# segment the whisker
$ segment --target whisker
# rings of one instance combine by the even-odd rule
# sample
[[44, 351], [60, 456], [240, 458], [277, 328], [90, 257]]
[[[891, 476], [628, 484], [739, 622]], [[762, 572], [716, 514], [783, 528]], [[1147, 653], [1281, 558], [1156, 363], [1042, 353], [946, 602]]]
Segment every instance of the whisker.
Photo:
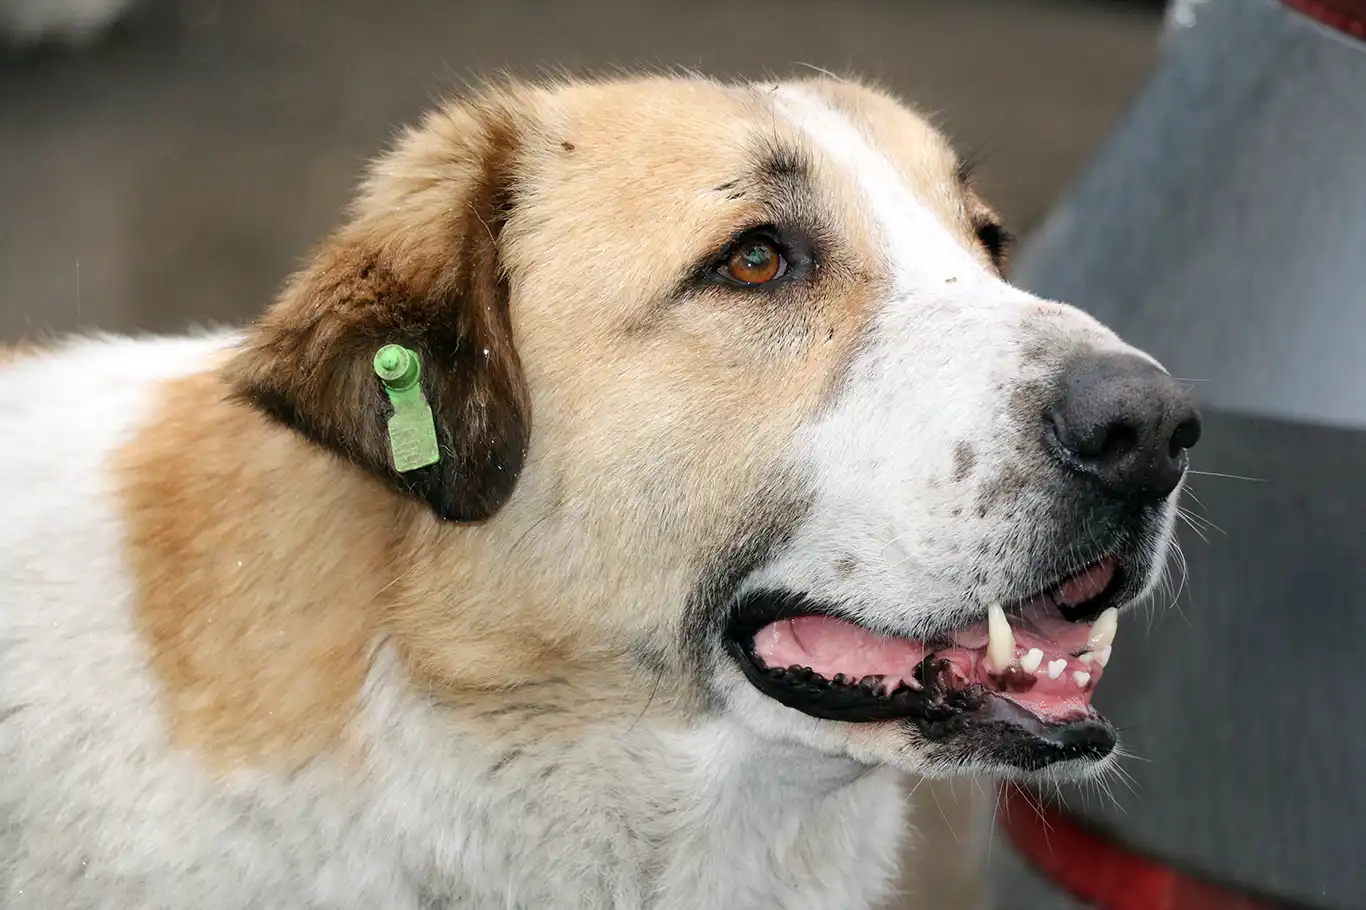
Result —
[[1203, 502], [1191, 488], [1187, 487], [1183, 492], [1184, 496], [1192, 500], [1196, 504], [1202, 508], [1207, 510], [1207, 508]]
[[1175, 606], [1179, 601], [1181, 594], [1185, 591], [1189, 578], [1189, 563], [1179, 542], [1173, 541], [1172, 549], [1174, 554], [1174, 558], [1180, 570], [1180, 583], [1172, 598], [1171, 606]]
[[1177, 509], [1179, 513], [1187, 515], [1191, 520], [1196, 521], [1204, 528], [1208, 530], [1212, 529], [1222, 534], [1226, 533], [1222, 528], [1206, 515], [1202, 515], [1183, 505], [1178, 505]]
[[1178, 518], [1186, 524], [1204, 543], [1208, 544], [1209, 540], [1204, 529], [1190, 516], [1182, 510], [1178, 509], [1177, 514]]
[[1189, 575], [1189, 567], [1184, 552], [1177, 541], [1173, 539], [1171, 548], [1181, 572], [1181, 584], [1173, 596], [1169, 604], [1169, 609], [1173, 609], [1191, 628], [1193, 624], [1180, 605], [1180, 595], [1185, 590]]
[[1217, 478], [1237, 480], [1258, 483], [1265, 483], [1270, 481], [1266, 478], [1259, 478], [1247, 476], [1216, 472], [1200, 471], [1188, 469], [1187, 473], [1194, 476], [1201, 476]]
[[958, 833], [952, 824], [951, 824], [937, 793], [936, 789], [932, 788], [929, 792], [940, 814], [943, 821], [954, 839], [956, 844], [962, 846]]

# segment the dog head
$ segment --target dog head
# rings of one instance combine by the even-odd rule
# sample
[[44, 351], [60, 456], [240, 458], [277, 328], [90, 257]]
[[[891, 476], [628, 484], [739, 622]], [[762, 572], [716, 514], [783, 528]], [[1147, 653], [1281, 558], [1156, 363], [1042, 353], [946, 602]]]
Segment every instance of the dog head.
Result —
[[[883, 92], [835, 80], [744, 85], [662, 77], [602, 84], [503, 87], [435, 112], [375, 165], [351, 217], [256, 328], [230, 369], [240, 395], [396, 491], [406, 570], [385, 620], [417, 672], [451, 689], [497, 689], [551, 678], [571, 681], [578, 700], [663, 691], [689, 716], [729, 714], [763, 736], [914, 770], [1085, 771], [1112, 753], [1116, 733], [1089, 705], [1113, 641], [1115, 612], [1145, 595], [1161, 568], [1198, 417], [1185, 392], [1153, 362], [1078, 310], [1017, 291], [1002, 278], [1004, 233], [942, 136]], [[437, 464], [399, 475], [389, 464], [386, 400], [370, 366], [375, 349], [394, 341], [417, 350], [443, 456]]]

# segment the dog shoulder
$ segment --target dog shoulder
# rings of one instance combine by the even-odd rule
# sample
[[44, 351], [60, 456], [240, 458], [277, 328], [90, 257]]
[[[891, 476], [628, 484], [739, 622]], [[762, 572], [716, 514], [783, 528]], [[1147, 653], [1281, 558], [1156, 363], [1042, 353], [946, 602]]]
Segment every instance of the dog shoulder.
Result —
[[[352, 609], [358, 574], [374, 568], [346, 528], [326, 534], [289, 497], [311, 497], [320, 504], [346, 490], [322, 463], [329, 459], [234, 402], [216, 372], [237, 339], [227, 334], [177, 339], [85, 339], [21, 353], [0, 365], [0, 490], [7, 516], [0, 532], [0, 727], [0, 905], [14, 908], [201, 905], [207, 895], [222, 895], [220, 906], [268, 906], [297, 896], [299, 905], [318, 899], [331, 863], [351, 866], [350, 895], [322, 901], [329, 906], [408, 906], [384, 855], [366, 850], [362, 838], [327, 837], [355, 807], [335, 797], [339, 769], [300, 767], [337, 744], [366, 665], [364, 634]], [[322, 617], [270, 616], [280, 603], [317, 604], [319, 599], [298, 597], [301, 581], [339, 606]], [[327, 545], [302, 546], [311, 537], [339, 540], [354, 568], [323, 566]], [[297, 874], [301, 863], [319, 874], [304, 883]]]

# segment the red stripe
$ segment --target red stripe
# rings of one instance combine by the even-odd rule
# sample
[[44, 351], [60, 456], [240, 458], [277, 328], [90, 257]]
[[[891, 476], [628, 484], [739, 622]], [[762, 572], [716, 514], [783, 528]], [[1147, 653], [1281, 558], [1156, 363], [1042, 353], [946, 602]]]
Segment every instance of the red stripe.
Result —
[[1285, 5], [1327, 26], [1361, 39], [1366, 39], [1366, 0], [1281, 0]]
[[1205, 884], [1105, 841], [1015, 785], [1005, 785], [998, 814], [1000, 826], [1017, 850], [1048, 878], [1076, 898], [1099, 910], [1275, 910], [1269, 905]]

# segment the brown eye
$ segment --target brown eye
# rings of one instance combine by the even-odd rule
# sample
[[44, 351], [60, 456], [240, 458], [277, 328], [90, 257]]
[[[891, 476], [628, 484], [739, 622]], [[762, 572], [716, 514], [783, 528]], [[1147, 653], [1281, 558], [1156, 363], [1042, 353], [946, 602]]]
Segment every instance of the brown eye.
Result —
[[787, 263], [776, 243], [764, 236], [743, 240], [732, 252], [720, 268], [722, 274], [733, 281], [745, 285], [760, 285], [781, 277], [786, 271]]

